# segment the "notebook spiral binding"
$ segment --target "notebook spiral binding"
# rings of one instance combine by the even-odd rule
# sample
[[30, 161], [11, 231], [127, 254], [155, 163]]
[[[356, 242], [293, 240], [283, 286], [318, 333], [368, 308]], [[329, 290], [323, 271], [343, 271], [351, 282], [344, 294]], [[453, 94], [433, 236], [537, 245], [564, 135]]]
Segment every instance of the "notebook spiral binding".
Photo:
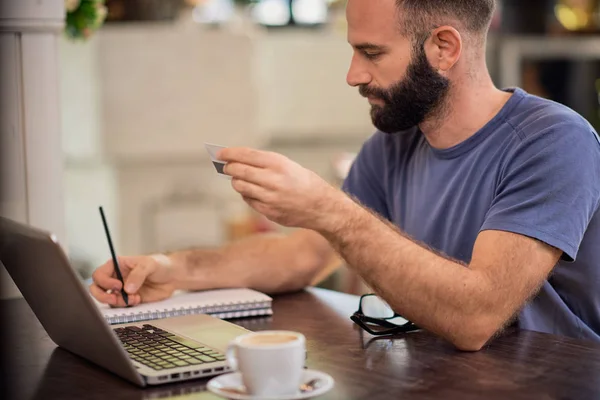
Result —
[[133, 312], [112, 317], [106, 316], [105, 317], [109, 324], [129, 323], [134, 322], [145, 321], [163, 318], [197, 314], [206, 314], [223, 319], [229, 319], [269, 315], [272, 315], [271, 301], [263, 301], [259, 302], [250, 302], [236, 303], [232, 302], [220, 303], [205, 307], [183, 307], [171, 309], [166, 309], [149, 312]]

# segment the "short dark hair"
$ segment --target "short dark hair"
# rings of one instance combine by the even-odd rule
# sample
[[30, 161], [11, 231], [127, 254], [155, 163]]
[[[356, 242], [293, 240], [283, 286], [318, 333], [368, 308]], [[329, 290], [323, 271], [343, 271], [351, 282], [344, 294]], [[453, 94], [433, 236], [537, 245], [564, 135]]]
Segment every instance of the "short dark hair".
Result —
[[401, 28], [402, 32], [418, 41], [423, 40], [431, 30], [437, 27], [451, 22], [456, 21], [460, 24], [462, 28], [471, 33], [485, 37], [489, 28], [495, 9], [495, 0], [396, 0], [396, 3], [402, 15]]

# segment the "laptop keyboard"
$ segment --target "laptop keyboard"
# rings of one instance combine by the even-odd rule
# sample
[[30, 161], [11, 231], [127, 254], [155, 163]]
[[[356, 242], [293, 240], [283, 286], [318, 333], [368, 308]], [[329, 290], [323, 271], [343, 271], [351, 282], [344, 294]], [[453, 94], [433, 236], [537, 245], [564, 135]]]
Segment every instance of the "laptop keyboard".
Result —
[[174, 334], [148, 324], [141, 326], [129, 326], [121, 328], [115, 328], [114, 330], [128, 353], [130, 358], [151, 368], [157, 370], [206, 364], [225, 360], [225, 356], [220, 352], [209, 348], [199, 343]]

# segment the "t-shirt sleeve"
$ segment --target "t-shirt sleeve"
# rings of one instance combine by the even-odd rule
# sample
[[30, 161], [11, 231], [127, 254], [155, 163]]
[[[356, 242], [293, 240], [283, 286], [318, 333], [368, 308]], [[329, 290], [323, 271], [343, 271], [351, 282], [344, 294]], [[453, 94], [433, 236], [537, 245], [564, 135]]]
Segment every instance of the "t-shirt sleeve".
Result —
[[554, 125], [523, 140], [503, 167], [495, 195], [481, 230], [500, 230], [513, 232], [535, 238], [563, 251], [563, 259], [567, 261], [575, 260], [584, 234], [592, 218], [600, 204], [600, 146], [593, 130], [582, 123], [565, 122]]
[[347, 176], [342, 186], [342, 190], [365, 206], [378, 214], [383, 218], [390, 220], [386, 198], [386, 192], [384, 184], [386, 178], [385, 153], [385, 138], [381, 132], [377, 132], [365, 142], [353, 163]]

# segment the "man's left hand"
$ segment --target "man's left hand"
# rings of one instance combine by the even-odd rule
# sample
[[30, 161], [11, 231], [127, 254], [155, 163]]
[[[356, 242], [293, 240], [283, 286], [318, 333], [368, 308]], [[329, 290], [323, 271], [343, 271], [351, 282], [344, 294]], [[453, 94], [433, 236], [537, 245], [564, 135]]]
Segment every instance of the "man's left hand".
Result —
[[219, 151], [218, 158], [227, 163], [224, 169], [224, 173], [232, 177], [232, 186], [251, 207], [271, 220], [279, 224], [290, 227], [298, 227], [316, 230], [322, 229], [334, 216], [336, 205], [348, 198], [343, 192], [334, 188], [315, 173], [305, 168], [280, 154], [247, 148], [227, 148]]

